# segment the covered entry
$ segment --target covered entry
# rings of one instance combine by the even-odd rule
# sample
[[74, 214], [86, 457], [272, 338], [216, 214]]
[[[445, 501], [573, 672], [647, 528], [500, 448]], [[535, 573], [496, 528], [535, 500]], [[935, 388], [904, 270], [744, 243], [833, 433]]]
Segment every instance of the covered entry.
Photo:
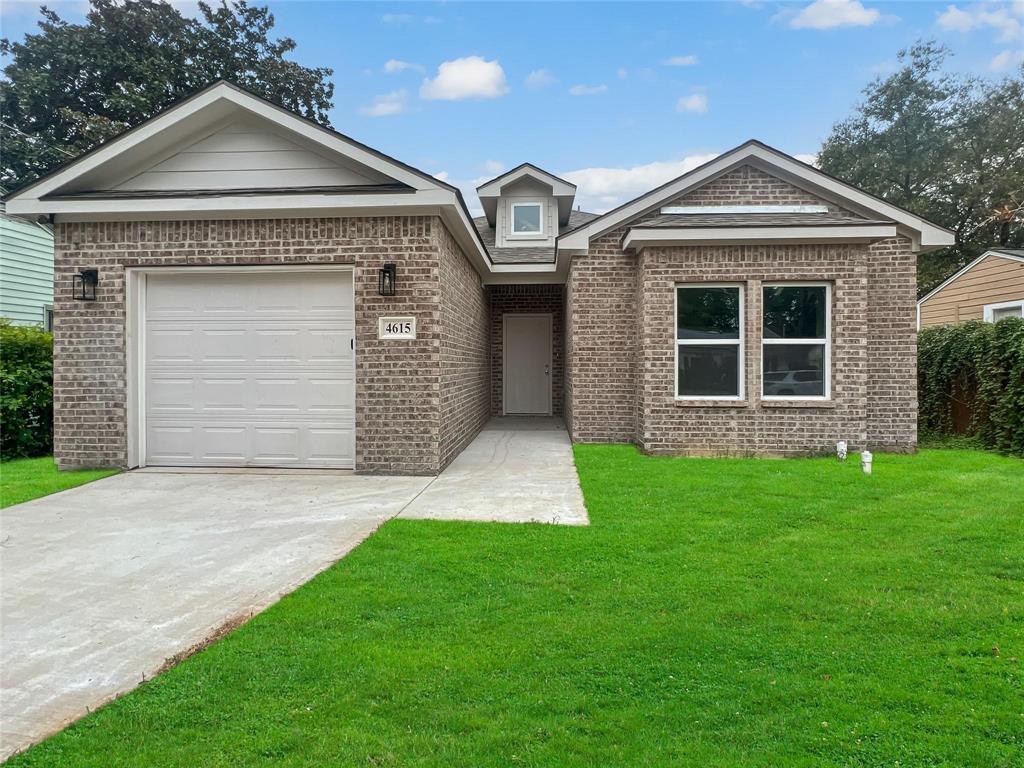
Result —
[[236, 268], [149, 270], [135, 276], [136, 323], [138, 450], [139, 464], [171, 466], [241, 466], [354, 468], [354, 400], [355, 394], [353, 281], [350, 266], [325, 269]]

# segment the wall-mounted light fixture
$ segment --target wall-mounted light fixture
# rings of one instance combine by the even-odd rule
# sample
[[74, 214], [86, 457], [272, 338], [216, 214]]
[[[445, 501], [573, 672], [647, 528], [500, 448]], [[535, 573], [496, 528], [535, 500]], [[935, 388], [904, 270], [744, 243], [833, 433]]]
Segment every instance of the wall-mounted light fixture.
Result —
[[392, 263], [386, 263], [379, 271], [379, 294], [382, 296], [394, 296], [396, 292], [396, 264]]
[[84, 269], [73, 276], [73, 299], [81, 301], [96, 301], [96, 287], [98, 283], [98, 270], [94, 268], [90, 269]]

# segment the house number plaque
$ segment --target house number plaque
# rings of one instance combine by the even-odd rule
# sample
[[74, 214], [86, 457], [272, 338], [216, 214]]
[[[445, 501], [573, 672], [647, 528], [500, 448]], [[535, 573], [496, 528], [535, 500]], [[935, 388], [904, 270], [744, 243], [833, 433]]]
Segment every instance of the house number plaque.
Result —
[[379, 317], [378, 338], [382, 340], [412, 340], [416, 339], [416, 321], [415, 317]]

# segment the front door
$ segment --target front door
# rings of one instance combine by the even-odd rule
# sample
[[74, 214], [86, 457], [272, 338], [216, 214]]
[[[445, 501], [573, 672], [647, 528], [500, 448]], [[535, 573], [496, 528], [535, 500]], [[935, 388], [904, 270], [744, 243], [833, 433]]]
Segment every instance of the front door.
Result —
[[514, 415], [551, 415], [552, 316], [548, 314], [505, 314], [503, 318], [504, 328], [504, 359], [503, 363], [504, 393], [504, 413]]

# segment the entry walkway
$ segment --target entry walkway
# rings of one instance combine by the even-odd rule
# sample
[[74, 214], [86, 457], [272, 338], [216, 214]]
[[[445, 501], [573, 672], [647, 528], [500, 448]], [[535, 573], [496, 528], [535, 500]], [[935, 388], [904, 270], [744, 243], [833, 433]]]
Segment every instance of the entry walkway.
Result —
[[494, 418], [466, 449], [423, 491], [400, 513], [401, 518], [509, 522], [538, 522], [568, 525], [587, 525], [588, 520], [574, 462], [571, 443], [561, 420], [557, 418], [520, 417]]

